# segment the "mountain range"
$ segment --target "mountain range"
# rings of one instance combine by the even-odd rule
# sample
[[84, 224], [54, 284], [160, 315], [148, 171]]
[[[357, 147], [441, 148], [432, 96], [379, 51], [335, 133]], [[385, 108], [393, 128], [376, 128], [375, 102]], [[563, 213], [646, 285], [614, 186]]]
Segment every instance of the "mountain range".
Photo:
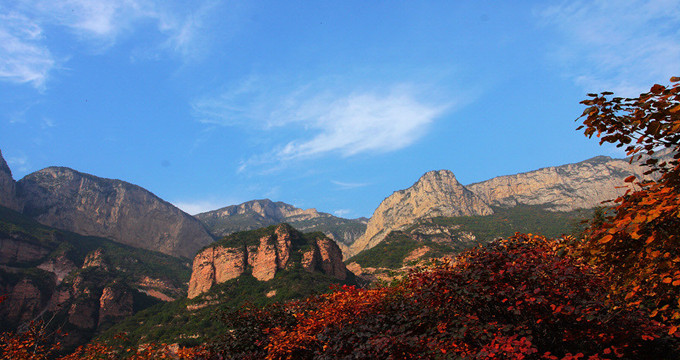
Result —
[[371, 268], [395, 269], [417, 260], [453, 254], [498, 236], [508, 236], [510, 231], [540, 231], [554, 237], [567, 231], [572, 223], [584, 216], [578, 209], [591, 209], [625, 194], [627, 177], [645, 178], [645, 168], [628, 161], [601, 156], [581, 162], [499, 177], [468, 185], [461, 184], [450, 170], [429, 171], [409, 188], [395, 192], [379, 204], [371, 218], [345, 219], [311, 209], [300, 209], [288, 204], [267, 199], [254, 200], [191, 216], [139, 186], [119, 180], [102, 178], [63, 167], [49, 167], [29, 174], [16, 182], [0, 152], [0, 290], [10, 298], [0, 306], [0, 319], [11, 327], [48, 313], [57, 314], [76, 336], [69, 340], [71, 345], [81, 343], [115, 323], [159, 301], [172, 303], [184, 299], [182, 305], [171, 305], [173, 315], [184, 308], [182, 318], [196, 315], [186, 308], [205, 306], [187, 301], [186, 296], [213, 302], [225, 296], [233, 298], [248, 288], [257, 296], [272, 296], [276, 299], [288, 299], [305, 292], [292, 293], [276, 287], [314, 286], [354, 278], [353, 270], [365, 280], [380, 279]]
[[550, 211], [570, 211], [601, 206], [602, 202], [615, 199], [624, 194], [628, 187], [624, 179], [632, 175], [641, 179], [646, 178], [645, 167], [624, 159], [613, 159], [602, 155], [577, 163], [545, 168], [518, 174], [498, 177], [485, 181], [464, 186], [458, 182], [453, 173], [448, 170], [432, 171], [425, 174], [412, 186], [407, 189], [397, 191], [385, 199], [374, 212], [368, 223], [366, 232], [349, 247], [348, 255], [355, 255], [378, 244], [391, 232], [412, 224], [419, 219], [473, 215], [493, 215], [492, 206], [510, 208], [520, 205], [532, 205], [541, 206]]

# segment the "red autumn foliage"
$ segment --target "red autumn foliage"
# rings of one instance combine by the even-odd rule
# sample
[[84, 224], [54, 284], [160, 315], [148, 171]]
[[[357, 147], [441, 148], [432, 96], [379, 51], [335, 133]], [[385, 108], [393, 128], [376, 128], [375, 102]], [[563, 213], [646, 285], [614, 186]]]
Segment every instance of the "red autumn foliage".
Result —
[[[560, 243], [542, 237], [518, 234], [511, 239], [500, 241], [464, 254], [457, 262], [440, 264], [411, 274], [406, 280], [394, 286], [371, 289], [344, 288], [333, 293], [290, 304], [286, 309], [288, 319], [274, 326], [262, 321], [254, 355], [269, 359], [435, 359], [439, 358], [502, 359], [605, 359], [619, 357], [642, 359], [660, 359], [678, 357], [677, 345], [665, 334], [668, 328], [635, 311], [615, 309], [606, 305], [606, 296], [609, 285], [597, 270], [573, 258], [559, 255]], [[241, 338], [233, 337], [213, 348], [225, 358], [241, 358], [219, 350], [236, 348]], [[270, 315], [266, 312], [251, 313], [254, 318]], [[259, 321], [244, 322], [251, 326]]]
[[[604, 219], [603, 223], [592, 227], [587, 235], [586, 240], [574, 253], [606, 270], [606, 275], [615, 285], [609, 291], [610, 300], [619, 305], [646, 311], [653, 317], [670, 325], [669, 334], [675, 334], [680, 322], [680, 161], [680, 78], [671, 78], [671, 86], [654, 85], [649, 91], [636, 98], [627, 99], [611, 97], [612, 93], [590, 94], [591, 99], [581, 102], [589, 107], [582, 114], [586, 136], [595, 135], [600, 138], [600, 143], [613, 143], [625, 148], [632, 161], [646, 157], [647, 173], [656, 175], [657, 181], [643, 181], [632, 177], [626, 180], [638, 186], [636, 191], [629, 190], [625, 195], [615, 200], [615, 207]], [[667, 149], [671, 153], [663, 159], [657, 156], [661, 149]]]

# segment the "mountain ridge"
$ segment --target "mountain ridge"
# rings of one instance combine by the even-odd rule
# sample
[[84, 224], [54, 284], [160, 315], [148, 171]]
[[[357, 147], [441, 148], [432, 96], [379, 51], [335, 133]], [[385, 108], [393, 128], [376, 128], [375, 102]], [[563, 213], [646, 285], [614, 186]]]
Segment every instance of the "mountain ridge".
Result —
[[87, 235], [106, 237], [122, 243], [177, 256], [191, 257], [200, 248], [213, 241], [211, 237], [200, 223], [192, 217], [144, 188], [121, 180], [103, 178], [65, 167], [49, 167], [27, 175], [16, 183], [16, 193], [22, 204], [23, 213], [47, 225]]

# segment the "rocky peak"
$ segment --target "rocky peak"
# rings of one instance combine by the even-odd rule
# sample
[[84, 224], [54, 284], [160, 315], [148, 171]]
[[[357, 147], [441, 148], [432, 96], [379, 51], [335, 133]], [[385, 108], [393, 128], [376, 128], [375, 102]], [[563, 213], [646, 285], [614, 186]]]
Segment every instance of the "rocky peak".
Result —
[[342, 254], [336, 243], [322, 235], [304, 235], [287, 224], [282, 224], [252, 231], [241, 232], [228, 236], [199, 252], [194, 259], [188, 295], [189, 298], [194, 298], [207, 291], [213, 286], [238, 277], [250, 270], [253, 277], [261, 281], [272, 280], [277, 272], [291, 269], [298, 264], [306, 271], [323, 273], [341, 280], [347, 278], [347, 270], [342, 262]]
[[101, 178], [63, 167], [50, 167], [28, 175], [17, 183], [17, 193], [24, 205], [24, 213], [44, 224], [86, 235], [106, 237], [125, 244], [178, 256], [192, 257], [198, 249], [212, 242], [212, 238], [197, 220], [143, 188], [123, 181]]
[[14, 210], [20, 211], [21, 209], [20, 203], [16, 195], [16, 184], [14, 180], [10, 169], [3, 157], [0, 150], [0, 205]]
[[353, 255], [363, 250], [371, 248], [384, 239], [390, 231], [399, 229], [403, 226], [411, 224], [418, 219], [445, 216], [449, 217], [454, 216], [489, 215], [494, 212], [484, 201], [458, 182], [454, 174], [450, 170], [428, 171], [412, 186], [407, 189], [394, 192], [380, 204], [367, 224], [367, 229], [364, 235], [357, 240], [349, 249], [349, 254]]

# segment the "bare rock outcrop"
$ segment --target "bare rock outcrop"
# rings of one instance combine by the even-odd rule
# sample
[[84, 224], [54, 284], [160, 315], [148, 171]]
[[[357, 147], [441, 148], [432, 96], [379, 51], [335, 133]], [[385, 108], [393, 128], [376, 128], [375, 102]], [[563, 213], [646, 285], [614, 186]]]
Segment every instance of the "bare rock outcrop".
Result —
[[103, 289], [99, 300], [98, 327], [101, 327], [103, 324], [117, 321], [133, 314], [133, 297], [131, 292], [120, 289], [113, 286], [108, 286]]
[[363, 250], [371, 248], [384, 239], [390, 231], [399, 229], [403, 226], [414, 223], [416, 219], [444, 216], [490, 215], [494, 212], [484, 201], [458, 182], [453, 173], [447, 170], [431, 171], [423, 175], [414, 185], [407, 189], [394, 192], [380, 204], [369, 221], [365, 234], [350, 246], [348, 253], [352, 256]]
[[16, 263], [37, 261], [41, 259], [49, 253], [49, 249], [33, 243], [23, 240], [20, 235], [17, 235], [5, 237], [0, 234], [0, 264]]
[[0, 150], [0, 205], [17, 211], [21, 211], [21, 206], [19, 201], [16, 195], [16, 184], [12, 176], [11, 171], [3, 157]]
[[557, 211], [568, 211], [584, 208], [592, 208], [600, 205], [603, 201], [615, 199], [624, 194], [627, 189], [624, 179], [629, 176], [635, 176], [640, 179], [647, 178], [643, 173], [647, 168], [636, 164], [632, 164], [626, 159], [614, 159], [604, 156], [600, 156], [577, 163], [545, 168], [525, 173], [497, 177], [486, 181], [467, 185], [467, 187], [488, 204], [497, 206], [510, 207], [520, 204], [531, 205], [544, 205], [548, 210]]
[[54, 274], [56, 278], [56, 285], [60, 284], [67, 275], [77, 268], [73, 262], [69, 259], [62, 253], [62, 254], [56, 257], [47, 259], [47, 260], [36, 267], [40, 269]]
[[273, 279], [277, 272], [291, 268], [296, 265], [294, 259], [302, 259], [302, 268], [311, 272], [320, 272], [341, 280], [346, 279], [348, 275], [347, 270], [342, 261], [342, 254], [336, 243], [320, 234], [313, 236], [305, 236], [286, 224], [281, 224], [263, 229], [235, 234], [227, 237], [199, 252], [194, 259], [188, 294], [190, 299], [210, 290], [215, 284], [219, 284], [238, 277], [251, 270], [252, 276], [261, 281], [267, 281]]
[[11, 291], [0, 309], [4, 318], [11, 322], [24, 323], [31, 320], [38, 315], [44, 306], [44, 297], [39, 285], [29, 279], [23, 279], [12, 287]]
[[83, 173], [64, 167], [51, 167], [30, 174], [17, 182], [17, 195], [24, 205], [24, 213], [44, 224], [86, 235], [106, 237], [128, 245], [162, 252], [170, 255], [192, 257], [198, 249], [212, 242], [212, 238], [197, 220], [142, 188], [119, 180], [106, 179]]

